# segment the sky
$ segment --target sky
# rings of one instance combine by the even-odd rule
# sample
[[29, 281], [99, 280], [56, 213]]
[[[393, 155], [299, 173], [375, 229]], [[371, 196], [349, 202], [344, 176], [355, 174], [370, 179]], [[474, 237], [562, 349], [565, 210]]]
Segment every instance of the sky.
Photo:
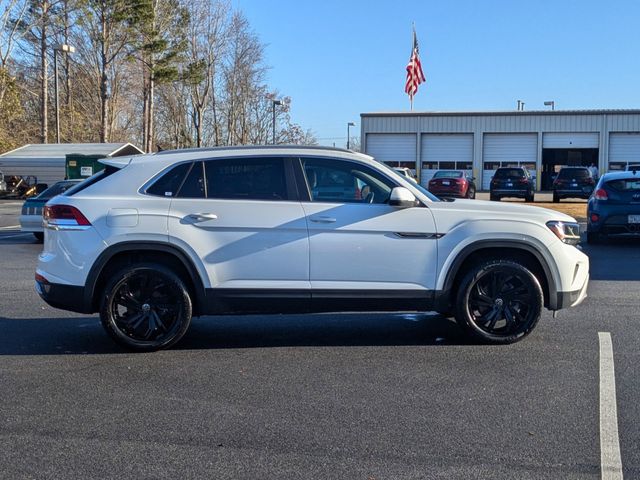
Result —
[[404, 92], [405, 70], [412, 48], [412, 21], [416, 29], [426, 84], [422, 84], [414, 100], [414, 111], [456, 111], [515, 110], [517, 100], [525, 101], [525, 110], [543, 110], [543, 101], [554, 100], [557, 109], [640, 108], [640, 0], [581, 1], [563, 0], [466, 0], [380, 1], [233, 0], [231, 4], [246, 15], [255, 32], [266, 47], [266, 63], [270, 66], [267, 83], [292, 99], [292, 120], [313, 132], [321, 144], [345, 147], [347, 121], [357, 123], [350, 133], [359, 135], [361, 112], [410, 111], [409, 98]]

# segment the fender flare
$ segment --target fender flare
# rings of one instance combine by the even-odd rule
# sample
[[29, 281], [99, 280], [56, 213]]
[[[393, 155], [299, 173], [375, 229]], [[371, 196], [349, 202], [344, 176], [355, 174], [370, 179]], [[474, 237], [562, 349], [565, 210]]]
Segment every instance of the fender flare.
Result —
[[443, 292], [451, 292], [453, 287], [453, 282], [461, 267], [470, 255], [479, 250], [490, 248], [508, 248], [520, 250], [527, 252], [533, 255], [541, 265], [546, 282], [548, 291], [548, 296], [547, 300], [549, 310], [556, 310], [558, 307], [558, 295], [556, 283], [550, 267], [544, 256], [536, 247], [525, 241], [513, 240], [479, 240], [468, 245], [459, 252], [453, 261], [445, 277], [443, 288]]
[[117, 255], [122, 253], [139, 251], [150, 252], [157, 252], [169, 254], [175, 257], [183, 265], [189, 276], [195, 291], [195, 301], [194, 310], [198, 311], [200, 306], [204, 305], [205, 297], [205, 288], [196, 268], [189, 256], [180, 248], [176, 246], [162, 242], [146, 241], [124, 241], [112, 245], [105, 249], [98, 257], [92, 266], [86, 279], [84, 293], [84, 304], [92, 311], [97, 311], [94, 307], [95, 288], [102, 272], [112, 258]]

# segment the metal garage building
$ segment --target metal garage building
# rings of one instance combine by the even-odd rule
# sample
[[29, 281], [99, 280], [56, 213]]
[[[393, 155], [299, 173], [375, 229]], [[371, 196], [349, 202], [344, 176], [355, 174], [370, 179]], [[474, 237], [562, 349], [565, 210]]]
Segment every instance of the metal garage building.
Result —
[[524, 165], [535, 175], [538, 190], [550, 189], [552, 177], [562, 166], [597, 165], [601, 173], [613, 170], [624, 170], [629, 163], [640, 164], [640, 110], [595, 110], [557, 111], [367, 113], [361, 114], [361, 128], [362, 150], [382, 161], [415, 170], [423, 186], [437, 169], [463, 169], [472, 171], [479, 187], [486, 190], [495, 169], [501, 166]]

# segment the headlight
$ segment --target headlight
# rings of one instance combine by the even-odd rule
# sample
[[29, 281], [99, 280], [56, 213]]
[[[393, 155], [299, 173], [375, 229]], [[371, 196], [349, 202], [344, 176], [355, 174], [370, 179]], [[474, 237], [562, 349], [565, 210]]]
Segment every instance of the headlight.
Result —
[[567, 244], [573, 245], [577, 245], [580, 241], [580, 227], [578, 223], [557, 221], [551, 221], [546, 224], [555, 235], [563, 242]]

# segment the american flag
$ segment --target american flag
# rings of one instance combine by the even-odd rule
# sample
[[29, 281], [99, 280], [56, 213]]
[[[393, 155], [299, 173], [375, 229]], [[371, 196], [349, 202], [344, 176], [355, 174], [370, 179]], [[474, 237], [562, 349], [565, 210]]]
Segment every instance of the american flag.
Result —
[[412, 101], [418, 90], [418, 85], [426, 81], [421, 65], [419, 57], [419, 51], [416, 33], [414, 28], [413, 35], [413, 47], [410, 59], [406, 68], [407, 74], [405, 87], [405, 91], [409, 96]]

